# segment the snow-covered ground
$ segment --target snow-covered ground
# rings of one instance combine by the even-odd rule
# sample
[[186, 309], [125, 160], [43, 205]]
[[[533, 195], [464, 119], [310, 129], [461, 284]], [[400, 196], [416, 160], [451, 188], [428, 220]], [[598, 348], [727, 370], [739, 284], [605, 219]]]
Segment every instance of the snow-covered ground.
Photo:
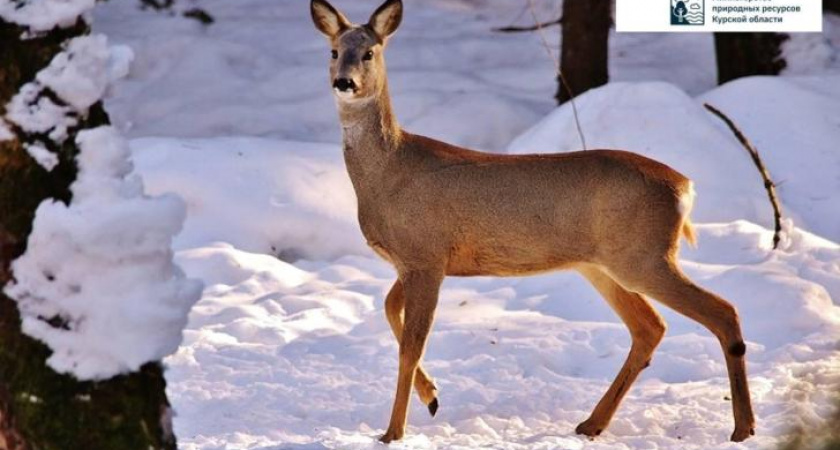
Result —
[[[698, 325], [661, 308], [670, 326], [667, 337], [619, 410], [608, 432], [591, 442], [573, 433], [606, 389], [629, 351], [629, 335], [601, 298], [577, 275], [563, 272], [528, 278], [452, 278], [445, 283], [425, 365], [440, 387], [440, 410], [434, 420], [416, 400], [412, 403], [409, 436], [394, 448], [472, 449], [710, 449], [774, 448], [796, 425], [817, 423], [831, 413], [840, 381], [840, 125], [840, 18], [828, 17], [823, 35], [798, 35], [787, 45], [791, 77], [745, 79], [716, 89], [711, 36], [693, 34], [613, 34], [610, 85], [580, 97], [578, 107], [589, 147], [624, 147], [663, 160], [696, 180], [698, 195], [695, 211], [700, 248], [683, 250], [682, 266], [694, 279], [732, 301], [741, 312], [748, 349], [749, 374], [758, 423], [755, 437], [741, 444], [727, 443], [732, 423], [725, 364], [716, 340]], [[176, 192], [187, 202], [187, 221], [176, 241], [177, 260], [189, 277], [205, 281], [204, 296], [192, 311], [181, 350], [167, 360], [170, 397], [176, 410], [175, 427], [183, 449], [382, 449], [375, 440], [387, 423], [396, 379], [397, 347], [383, 315], [383, 299], [395, 272], [366, 248], [355, 223], [355, 199], [341, 159], [339, 130], [327, 78], [328, 47], [310, 23], [307, 1], [198, 0], [176, 4], [176, 10], [200, 5], [217, 19], [209, 28], [193, 20], [138, 9], [134, 1], [111, 1], [96, 8], [95, 29], [136, 51], [131, 74], [115, 88], [107, 105], [115, 124], [131, 136], [134, 162], [150, 193]], [[396, 113], [408, 130], [489, 151], [531, 152], [568, 151], [578, 147], [570, 107], [554, 109], [551, 65], [535, 34], [498, 35], [491, 27], [530, 21], [522, 3], [479, 0], [406, 0], [406, 17], [387, 54]], [[727, 127], [701, 107], [707, 101], [731, 115], [758, 147], [779, 186], [788, 231], [779, 250], [771, 251], [771, 213], [758, 173]], [[358, 22], [368, 16], [376, 0], [334, 2]], [[557, 3], [535, 2], [546, 20], [557, 14]]]

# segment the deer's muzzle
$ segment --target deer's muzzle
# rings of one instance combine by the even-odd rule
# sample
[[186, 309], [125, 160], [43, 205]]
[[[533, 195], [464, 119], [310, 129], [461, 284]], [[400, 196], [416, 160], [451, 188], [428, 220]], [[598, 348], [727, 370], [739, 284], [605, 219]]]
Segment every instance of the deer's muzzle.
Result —
[[337, 78], [333, 84], [333, 88], [341, 92], [354, 92], [357, 88], [356, 84], [352, 79], [344, 78]]

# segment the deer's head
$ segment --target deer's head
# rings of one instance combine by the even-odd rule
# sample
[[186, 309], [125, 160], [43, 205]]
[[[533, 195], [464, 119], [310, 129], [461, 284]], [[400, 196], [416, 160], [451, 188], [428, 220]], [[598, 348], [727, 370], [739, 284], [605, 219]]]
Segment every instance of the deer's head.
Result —
[[361, 25], [351, 23], [344, 15], [325, 0], [311, 0], [311, 15], [316, 28], [326, 36], [331, 45], [330, 64], [330, 76], [333, 90], [339, 101], [350, 102], [371, 98], [377, 95], [384, 88], [386, 75], [383, 51], [387, 41], [400, 24], [402, 16], [402, 0], [388, 0], [372, 14], [367, 24]]

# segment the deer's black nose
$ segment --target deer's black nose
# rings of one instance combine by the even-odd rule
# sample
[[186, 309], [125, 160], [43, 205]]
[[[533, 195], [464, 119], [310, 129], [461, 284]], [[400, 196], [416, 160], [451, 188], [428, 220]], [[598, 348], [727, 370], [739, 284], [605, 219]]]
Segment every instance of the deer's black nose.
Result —
[[356, 86], [355, 82], [351, 79], [345, 78], [339, 78], [334, 81], [333, 86], [336, 89], [341, 92], [354, 91], [356, 90]]

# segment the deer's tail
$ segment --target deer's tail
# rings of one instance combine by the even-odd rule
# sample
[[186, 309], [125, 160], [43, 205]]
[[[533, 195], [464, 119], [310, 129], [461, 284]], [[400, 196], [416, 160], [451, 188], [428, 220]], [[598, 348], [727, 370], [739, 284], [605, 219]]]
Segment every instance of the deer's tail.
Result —
[[693, 207], [694, 199], [696, 195], [692, 181], [688, 182], [687, 189], [680, 195], [678, 207], [683, 219], [681, 229], [680, 231], [682, 236], [691, 246], [696, 248], [697, 244], [697, 239], [695, 230], [690, 218], [690, 214]]

